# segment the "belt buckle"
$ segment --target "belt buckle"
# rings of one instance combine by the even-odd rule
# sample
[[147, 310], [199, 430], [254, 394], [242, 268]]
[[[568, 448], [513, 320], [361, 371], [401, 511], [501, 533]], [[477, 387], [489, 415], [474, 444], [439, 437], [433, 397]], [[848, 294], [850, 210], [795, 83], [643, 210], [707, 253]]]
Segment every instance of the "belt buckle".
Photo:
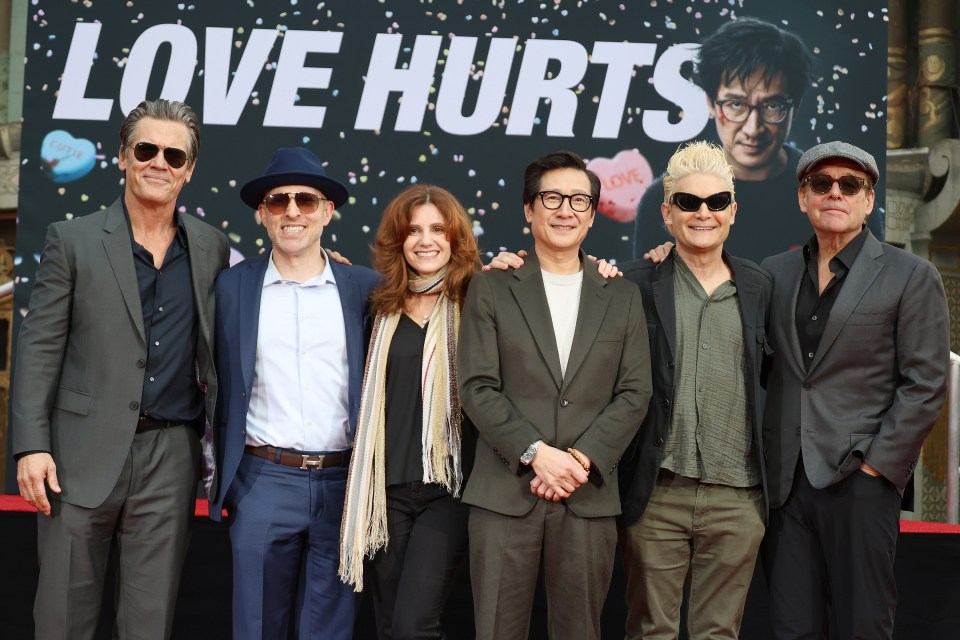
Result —
[[314, 459], [309, 459], [313, 457], [312, 456], [301, 454], [301, 466], [298, 468], [302, 470], [306, 470], [309, 468], [322, 468], [323, 456], [319, 456]]

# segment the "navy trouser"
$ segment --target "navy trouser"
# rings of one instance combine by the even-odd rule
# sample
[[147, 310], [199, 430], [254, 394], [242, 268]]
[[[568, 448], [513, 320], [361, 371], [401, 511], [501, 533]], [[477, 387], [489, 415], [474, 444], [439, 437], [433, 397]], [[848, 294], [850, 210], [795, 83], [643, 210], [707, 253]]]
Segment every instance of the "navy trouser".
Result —
[[233, 636], [235, 640], [288, 639], [352, 639], [357, 598], [351, 587], [341, 582], [338, 576], [340, 528], [346, 487], [347, 467], [300, 470], [244, 453], [228, 497], [231, 513], [230, 533], [233, 557]]

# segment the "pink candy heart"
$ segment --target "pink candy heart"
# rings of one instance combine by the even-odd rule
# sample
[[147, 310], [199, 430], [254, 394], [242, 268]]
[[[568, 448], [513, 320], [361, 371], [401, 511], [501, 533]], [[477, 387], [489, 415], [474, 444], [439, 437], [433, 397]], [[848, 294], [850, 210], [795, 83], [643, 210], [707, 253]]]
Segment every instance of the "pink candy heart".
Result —
[[632, 222], [636, 217], [638, 204], [643, 194], [653, 181], [653, 174], [649, 162], [635, 149], [620, 151], [613, 159], [603, 158], [594, 158], [588, 164], [588, 168], [599, 176], [602, 186], [598, 210], [604, 215], [616, 221], [625, 223]]

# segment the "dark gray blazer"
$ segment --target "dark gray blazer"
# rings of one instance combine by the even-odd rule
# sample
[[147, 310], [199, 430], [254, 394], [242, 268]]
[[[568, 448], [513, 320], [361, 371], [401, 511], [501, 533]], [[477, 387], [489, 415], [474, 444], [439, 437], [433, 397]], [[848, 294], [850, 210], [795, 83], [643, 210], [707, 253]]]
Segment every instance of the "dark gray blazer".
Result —
[[[621, 524], [630, 525], [641, 517], [651, 497], [662, 462], [673, 412], [676, 332], [674, 285], [675, 253], [658, 265], [646, 260], [638, 260], [621, 266], [625, 278], [637, 284], [641, 291], [651, 346], [651, 363], [653, 379], [653, 395], [647, 415], [621, 465], [621, 498], [623, 505]], [[772, 289], [772, 281], [769, 275], [752, 262], [723, 253], [723, 259], [730, 266], [737, 289], [746, 357], [746, 377], [747, 399], [754, 422], [753, 443], [760, 469], [766, 505], [766, 475], [763, 463], [763, 446], [761, 431], [764, 393], [760, 383], [764, 360], [772, 356], [772, 350], [766, 339], [768, 310]]]
[[806, 476], [815, 488], [825, 488], [855, 471], [865, 459], [902, 493], [917, 463], [923, 441], [932, 428], [943, 404], [950, 351], [946, 300], [940, 275], [930, 262], [879, 241], [870, 233], [852, 265], [830, 314], [819, 348], [807, 372], [795, 325], [796, 302], [805, 267], [802, 249], [767, 258], [762, 264], [775, 280], [770, 330], [777, 353], [770, 372], [763, 429], [771, 508], [781, 507], [788, 498], [801, 450]]
[[[30, 309], [20, 329], [12, 400], [13, 452], [49, 451], [53, 457], [62, 491], [59, 500], [90, 509], [103, 503], [118, 479], [135, 433], [143, 384], [143, 363], [147, 357], [141, 303], [131, 244], [120, 198], [108, 208], [83, 217], [50, 224], [30, 301]], [[199, 325], [197, 351], [198, 383], [207, 390], [204, 401], [207, 417], [213, 417], [217, 392], [213, 355], [214, 282], [217, 275], [229, 262], [229, 247], [224, 235], [209, 225], [184, 214], [183, 219], [189, 249], [191, 274]]]
[[463, 408], [479, 432], [475, 463], [464, 493], [464, 502], [509, 516], [522, 516], [532, 509], [539, 498], [528, 488], [533, 475], [518, 460], [528, 445], [539, 440], [562, 449], [574, 446], [593, 460], [590, 481], [577, 489], [564, 503], [580, 517], [616, 516], [620, 511], [616, 466], [645, 414], [651, 393], [648, 343], [643, 308], [637, 287], [621, 279], [602, 279], [595, 265], [581, 255], [584, 273], [576, 328], [565, 376], [561, 377], [559, 357], [539, 262], [532, 250], [520, 270], [480, 272], [471, 282], [463, 311], [459, 337], [458, 372]]

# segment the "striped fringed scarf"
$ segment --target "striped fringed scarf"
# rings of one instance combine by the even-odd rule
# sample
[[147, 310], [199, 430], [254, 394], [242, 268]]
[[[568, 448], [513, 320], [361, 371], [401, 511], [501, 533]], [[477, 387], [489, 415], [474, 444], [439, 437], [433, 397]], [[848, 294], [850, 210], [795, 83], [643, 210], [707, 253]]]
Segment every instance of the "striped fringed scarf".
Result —
[[[349, 474], [341, 530], [339, 575], [344, 582], [353, 585], [357, 593], [363, 589], [363, 560], [388, 544], [385, 475], [385, 384], [388, 353], [402, 310], [388, 316], [378, 315], [371, 336], [364, 376], [360, 410]], [[423, 352], [421, 386], [423, 412], [422, 441], [423, 482], [440, 484], [455, 496], [459, 495], [462, 479], [460, 432], [461, 411], [456, 377], [456, 346], [460, 316], [459, 306], [442, 292], [429, 318]], [[409, 273], [410, 291], [417, 293], [427, 293], [442, 290], [446, 268], [427, 278]]]

